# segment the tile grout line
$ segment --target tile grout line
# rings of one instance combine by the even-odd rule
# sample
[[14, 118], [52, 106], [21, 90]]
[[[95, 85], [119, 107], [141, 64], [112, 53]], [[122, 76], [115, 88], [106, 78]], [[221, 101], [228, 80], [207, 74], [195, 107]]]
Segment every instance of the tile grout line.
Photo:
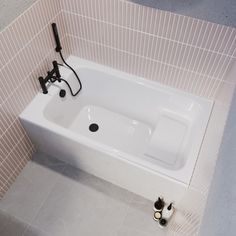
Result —
[[160, 36], [150, 33], [143, 31], [138, 30], [128, 27], [116, 24], [106, 21], [95, 18], [77, 13], [71, 12], [67, 10], [63, 10], [62, 8], [61, 12], [64, 13], [77, 16], [99, 22], [113, 26], [120, 28], [124, 28], [123, 29], [132, 31], [147, 35], [160, 39], [170, 41], [174, 43], [175, 43], [190, 47], [194, 47], [194, 48], [208, 52], [209, 52], [232, 58], [236, 60], [236, 56], [224, 53], [219, 52], [215, 50], [211, 50], [201, 47], [179, 41], [164, 37]]
[[124, 224], [126, 219], [127, 219], [129, 211], [131, 208], [130, 204], [133, 202], [134, 202], [133, 199], [134, 196], [133, 196], [129, 203], [129, 204], [126, 209], [126, 212], [122, 221], [120, 224], [120, 226], [117, 232], [118, 235], [120, 229], [122, 229], [122, 227]]
[[51, 18], [47, 24], [36, 34], [21, 48], [20, 48], [16, 54], [12, 57], [11, 58], [8, 62], [1, 67], [0, 70], [1, 71], [7, 66], [21, 53], [41, 34], [51, 23], [49, 22], [57, 18], [62, 12], [61, 10], [60, 12], [55, 15], [55, 16]]
[[[9, 175], [7, 179], [6, 180], [5, 186], [4, 184], [0, 189], [0, 192], [5, 188], [8, 182], [11, 178], [13, 175], [17, 173], [17, 171], [18, 171], [20, 170], [16, 169], [11, 173], [13, 174]], [[30, 152], [34, 151], [34, 148], [33, 147], [31, 148], [30, 149], [26, 154], [26, 155], [30, 154]], [[19, 145], [20, 141], [22, 141], [23, 138], [23, 136], [18, 143]], [[21, 164], [26, 160], [23, 160], [19, 163]], [[10, 154], [13, 152], [11, 151], [9, 154]], [[0, 168], [2, 164], [1, 162], [0, 166]]]
[[[45, 203], [48, 199], [50, 195], [53, 191], [54, 188], [59, 181], [59, 176], [57, 176], [57, 178], [54, 184], [48, 192], [44, 200], [42, 201], [40, 206], [38, 210], [35, 214], [35, 217], [34, 215], [29, 223], [28, 222], [29, 226], [35, 227], [34, 226], [32, 222], [37, 218], [37, 217], [39, 213], [43, 207]], [[64, 163], [63, 170], [64, 173], [66, 163], [62, 162]], [[48, 234], [50, 234], [47, 231], [40, 229], [42, 231]]]
[[[0, 137], [0, 139], [3, 138], [3, 137], [16, 122], [17, 124], [17, 122], [19, 119], [19, 117], [18, 117], [14, 119], [11, 124], [7, 127], [5, 131], [3, 132], [2, 133]], [[25, 131], [24, 134], [26, 133]]]
[[159, 63], [167, 66], [177, 68], [175, 69], [181, 70], [195, 74], [200, 76], [210, 78], [208, 79], [216, 80], [221, 82], [225, 80], [223, 80], [219, 78], [210, 76], [209, 75], [201, 74], [197, 72], [193, 71], [183, 68], [173, 65], [160, 61], [150, 58], [133, 53], [120, 49], [119, 49], [100, 43], [80, 37], [69, 34], [67, 34], [67, 36], [73, 38], [78, 39], [94, 44], [108, 48], [124, 53], [134, 56], [151, 61]]
[[5, 158], [0, 164], [0, 168], [2, 166], [4, 162], [6, 162], [8, 158], [10, 155], [11, 154], [12, 154], [15, 149], [20, 142], [24, 139], [25, 136], [26, 138], [26, 134], [25, 133], [21, 135], [23, 136], [17, 141], [12, 149]]
[[[7, 102], [8, 99], [14, 94], [17, 89], [20, 89], [18, 88], [22, 86], [21, 85], [35, 72], [36, 69], [37, 71], [37, 66], [34, 70], [33, 68], [32, 70], [26, 78], [20, 82], [16, 88], [8, 95], [6, 99], [4, 99], [0, 105], [3, 106], [5, 102]], [[47, 54], [46, 55], [46, 56], [38, 62], [38, 65], [42, 64], [42, 62], [44, 62], [48, 57], [48, 56], [54, 52], [54, 49], [53, 49]], [[66, 36], [65, 34], [61, 39], [61, 41], [65, 40]]]
[[23, 12], [19, 15], [8, 25], [1, 31], [0, 30], [0, 34], [7, 30], [16, 22], [23, 16], [27, 13], [38, 4], [40, 4], [38, 3], [42, 1], [40, 0], [38, 0], [35, 2], [30, 6]]

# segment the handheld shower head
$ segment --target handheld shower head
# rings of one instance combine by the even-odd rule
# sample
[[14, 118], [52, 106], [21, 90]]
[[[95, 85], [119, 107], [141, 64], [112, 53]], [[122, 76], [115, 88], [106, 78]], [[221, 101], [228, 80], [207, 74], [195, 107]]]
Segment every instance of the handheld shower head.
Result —
[[[81, 90], [82, 88], [82, 84], [79, 77], [76, 72], [65, 60], [63, 56], [61, 51], [62, 49], [60, 41], [58, 32], [56, 23], [51, 23], [54, 37], [56, 44], [56, 46], [55, 51], [58, 52], [63, 62], [66, 66], [67, 67], [73, 72], [78, 81], [80, 87], [79, 87], [78, 91], [74, 94], [68, 82], [65, 80], [61, 78], [60, 73], [58, 67], [58, 65], [56, 61], [53, 62], [54, 70], [54, 71], [56, 74], [57, 79], [60, 83], [60, 81], [64, 81], [68, 86], [72, 95], [72, 96], [76, 96]], [[65, 96], [64, 91], [60, 94]]]
[[56, 52], [60, 52], [62, 49], [60, 41], [58, 32], [56, 23], [52, 23], [51, 25], [52, 25], [53, 32], [56, 44], [55, 52], [56, 50]]

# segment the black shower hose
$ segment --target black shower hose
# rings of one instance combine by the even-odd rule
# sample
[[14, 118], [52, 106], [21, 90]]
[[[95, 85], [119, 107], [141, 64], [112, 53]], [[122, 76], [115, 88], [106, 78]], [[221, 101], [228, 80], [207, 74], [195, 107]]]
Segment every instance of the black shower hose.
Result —
[[[79, 95], [77, 94], [81, 91], [82, 87], [82, 84], [80, 80], [78, 75], [74, 69], [67, 63], [66, 62], [64, 59], [63, 55], [62, 54], [60, 49], [59, 53], [61, 58], [63, 62], [66, 66], [67, 67], [73, 72], [78, 81], [80, 86], [77, 92], [74, 94], [69, 83], [64, 79], [61, 78], [59, 79], [66, 83], [69, 88], [71, 95], [74, 96]], [[58, 65], [63, 66], [65, 65], [61, 64], [57, 63], [59, 64]]]

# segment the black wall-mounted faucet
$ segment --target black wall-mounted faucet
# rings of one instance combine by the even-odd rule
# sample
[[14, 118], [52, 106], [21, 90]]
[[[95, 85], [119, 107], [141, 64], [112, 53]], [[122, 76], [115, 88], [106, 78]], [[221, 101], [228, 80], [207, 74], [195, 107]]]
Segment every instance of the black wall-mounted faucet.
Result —
[[[51, 72], [50, 70], [45, 78], [42, 77], [42, 76], [38, 78], [40, 85], [44, 94], [47, 94], [48, 92], [47, 86], [46, 85], [49, 80], [52, 84], [53, 83], [56, 81], [60, 82], [63, 81], [68, 87], [72, 96], [75, 97], [81, 91], [82, 87], [82, 85], [79, 77], [76, 72], [64, 59], [61, 50], [62, 52], [62, 49], [60, 41], [56, 23], [52, 23], [52, 28], [56, 44], [56, 46], [55, 51], [59, 53], [61, 58], [65, 65], [58, 64], [57, 61], [53, 61], [53, 68]], [[74, 93], [69, 83], [65, 79], [61, 78], [61, 76], [59, 70], [58, 65], [67, 67], [68, 68], [73, 72], [79, 83], [79, 90]], [[66, 93], [66, 91], [65, 89], [61, 89], [59, 95], [61, 97], [65, 97]]]
[[46, 85], [47, 82], [49, 81], [53, 83], [56, 81], [61, 82], [61, 76], [59, 70], [57, 61], [53, 61], [53, 68], [52, 70], [48, 72], [48, 74], [45, 78], [41, 77], [38, 78], [40, 83], [40, 85], [44, 94], [47, 94], [48, 92]]

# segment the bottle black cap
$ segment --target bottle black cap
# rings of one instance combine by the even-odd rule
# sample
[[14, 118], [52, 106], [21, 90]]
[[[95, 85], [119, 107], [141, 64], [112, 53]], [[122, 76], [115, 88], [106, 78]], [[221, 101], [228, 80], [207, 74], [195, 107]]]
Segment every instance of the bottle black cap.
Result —
[[154, 204], [155, 209], [158, 210], [162, 210], [164, 206], [164, 201], [159, 197], [158, 199]]
[[167, 220], [165, 219], [160, 219], [159, 223], [160, 223], [161, 226], [166, 226], [167, 222]]
[[169, 203], [171, 204], [166, 208], [170, 211], [172, 208], [173, 203]]
[[66, 91], [63, 89], [61, 89], [59, 93], [60, 98], [61, 97], [65, 97], [66, 95]]

